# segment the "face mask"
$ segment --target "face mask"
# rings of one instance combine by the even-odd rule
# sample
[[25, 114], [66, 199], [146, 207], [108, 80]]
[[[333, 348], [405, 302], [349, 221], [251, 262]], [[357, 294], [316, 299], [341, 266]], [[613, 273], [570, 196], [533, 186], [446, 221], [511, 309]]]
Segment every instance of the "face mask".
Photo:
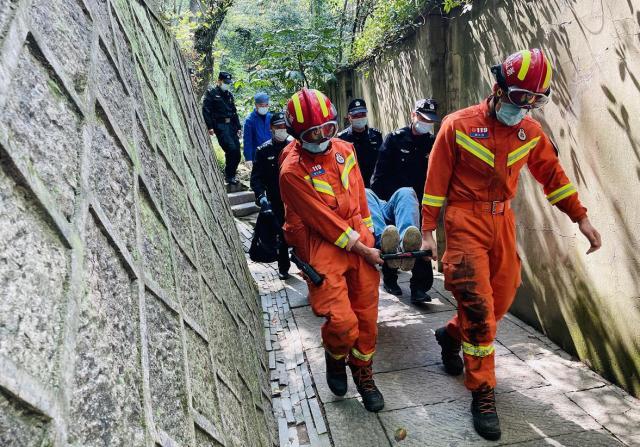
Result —
[[496, 111], [496, 116], [499, 121], [508, 126], [514, 126], [521, 122], [527, 113], [527, 109], [519, 108], [513, 104], [502, 102], [500, 109]]
[[268, 107], [260, 107], [258, 108], [257, 109], [257, 113], [261, 115], [266, 115], [268, 112]]
[[327, 148], [330, 142], [330, 140], [328, 140], [318, 144], [316, 143], [310, 143], [304, 142], [302, 143], [302, 147], [309, 152], [314, 154], [318, 154], [324, 152]]
[[229, 85], [224, 83], [223, 83], [221, 84], [220, 85], [220, 89], [225, 92], [229, 90]]
[[277, 129], [273, 131], [273, 136], [275, 140], [280, 142], [285, 140], [288, 136], [287, 130], [285, 129]]
[[434, 123], [425, 123], [420, 121], [416, 121], [414, 125], [414, 129], [418, 134], [423, 135], [429, 133], [433, 135], [434, 135], [434, 130], [435, 126]]
[[368, 119], [369, 118], [365, 117], [363, 118], [353, 119], [351, 122], [353, 128], [357, 129], [361, 129], [365, 128], [368, 124]]

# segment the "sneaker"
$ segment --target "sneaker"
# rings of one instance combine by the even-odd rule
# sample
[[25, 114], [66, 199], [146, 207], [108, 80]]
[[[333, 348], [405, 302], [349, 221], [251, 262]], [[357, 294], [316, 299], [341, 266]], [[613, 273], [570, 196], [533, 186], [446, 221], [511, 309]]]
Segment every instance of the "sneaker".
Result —
[[[421, 246], [422, 242], [422, 236], [420, 230], [414, 226], [410, 226], [405, 230], [402, 241], [402, 252], [411, 252], [419, 250]], [[401, 259], [399, 268], [404, 271], [410, 271], [413, 269], [415, 262], [415, 258]]]
[[372, 364], [370, 363], [365, 366], [358, 366], [350, 362], [349, 366], [352, 372], [354, 382], [356, 385], [358, 391], [362, 398], [363, 404], [366, 410], [372, 412], [378, 412], [384, 408], [384, 399], [381, 393], [375, 384], [373, 377]]
[[[380, 244], [382, 253], [385, 254], [393, 253], [397, 253], [400, 241], [399, 233], [396, 227], [392, 225], [385, 226], [385, 228], [381, 236]], [[398, 269], [403, 261], [396, 259], [385, 261], [388, 267], [392, 269]]]
[[495, 441], [499, 440], [501, 436], [501, 432], [499, 419], [497, 413], [495, 397], [495, 390], [492, 388], [486, 388], [472, 393], [473, 398], [471, 409], [473, 417], [474, 428], [479, 435], [488, 440]]
[[450, 375], [457, 376], [461, 375], [463, 372], [464, 366], [462, 358], [460, 356], [461, 346], [461, 342], [452, 337], [447, 331], [445, 327], [441, 327], [435, 331], [435, 337], [441, 348], [441, 356], [445, 371]]
[[326, 373], [326, 377], [327, 383], [332, 393], [338, 396], [343, 396], [346, 394], [348, 386], [347, 381], [345, 357], [336, 360], [329, 352], [325, 351]]
[[278, 273], [278, 276], [280, 280], [286, 280], [290, 278], [290, 274], [286, 272], [284, 273]]
[[397, 296], [402, 296], [403, 293], [402, 290], [399, 286], [396, 279], [391, 280], [383, 277], [383, 289], [388, 293]]
[[425, 290], [418, 288], [410, 287], [411, 293], [411, 302], [414, 304], [422, 304], [426, 303], [431, 302], [431, 298]]

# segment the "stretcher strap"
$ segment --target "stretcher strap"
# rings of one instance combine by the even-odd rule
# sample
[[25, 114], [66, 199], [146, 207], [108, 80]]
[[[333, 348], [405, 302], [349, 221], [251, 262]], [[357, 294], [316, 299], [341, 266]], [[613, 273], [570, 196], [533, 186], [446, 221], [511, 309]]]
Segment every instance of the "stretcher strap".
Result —
[[567, 197], [571, 195], [576, 193], [577, 191], [575, 187], [572, 183], [563, 186], [557, 189], [546, 196], [547, 200], [553, 205]]
[[362, 361], [366, 362], [370, 361], [375, 353], [375, 351], [372, 351], [372, 352], [368, 354], [364, 354], [354, 347], [351, 351], [351, 355]]
[[464, 149], [481, 160], [488, 164], [493, 168], [495, 164], [495, 156], [490, 150], [474, 140], [463, 132], [459, 130], [456, 130], [456, 143]]
[[485, 357], [490, 355], [494, 353], [495, 348], [493, 344], [487, 345], [474, 345], [467, 342], [463, 342], [462, 347], [463, 351], [465, 354], [477, 357]]
[[538, 136], [508, 154], [507, 166], [511, 166], [523, 158], [536, 146], [540, 139], [540, 136]]
[[422, 200], [422, 205], [426, 205], [436, 207], [441, 207], [444, 205], [445, 197], [441, 196], [437, 196], [424, 193]]

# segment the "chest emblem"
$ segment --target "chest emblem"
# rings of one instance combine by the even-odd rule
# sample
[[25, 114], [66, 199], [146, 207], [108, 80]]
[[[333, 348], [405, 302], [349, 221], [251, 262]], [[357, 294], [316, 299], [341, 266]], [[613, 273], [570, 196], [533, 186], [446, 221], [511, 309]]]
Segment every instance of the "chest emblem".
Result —
[[406, 149], [400, 149], [400, 151], [401, 153], [406, 154], [410, 153], [410, 150]]
[[488, 128], [484, 127], [471, 127], [470, 137], [474, 138], [483, 139], [489, 138], [489, 135]]
[[524, 129], [522, 128], [520, 128], [518, 132], [518, 136], [519, 140], [524, 141], [526, 140], [526, 133]]
[[270, 156], [266, 158], [269, 160], [274, 160], [275, 158], [275, 156]]
[[337, 152], [335, 156], [337, 163], [342, 164], [346, 163], [345, 162], [345, 160], [342, 154]]

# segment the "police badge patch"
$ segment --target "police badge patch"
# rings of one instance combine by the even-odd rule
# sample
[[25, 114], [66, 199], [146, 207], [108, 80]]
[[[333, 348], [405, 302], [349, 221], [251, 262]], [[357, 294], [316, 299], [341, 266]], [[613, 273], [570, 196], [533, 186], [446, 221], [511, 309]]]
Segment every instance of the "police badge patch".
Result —
[[342, 164], [344, 164], [345, 160], [342, 154], [337, 152], [335, 156], [337, 163]]
[[526, 140], [526, 134], [524, 129], [522, 128], [520, 128], [518, 132], [518, 136], [519, 140], [524, 141]]

